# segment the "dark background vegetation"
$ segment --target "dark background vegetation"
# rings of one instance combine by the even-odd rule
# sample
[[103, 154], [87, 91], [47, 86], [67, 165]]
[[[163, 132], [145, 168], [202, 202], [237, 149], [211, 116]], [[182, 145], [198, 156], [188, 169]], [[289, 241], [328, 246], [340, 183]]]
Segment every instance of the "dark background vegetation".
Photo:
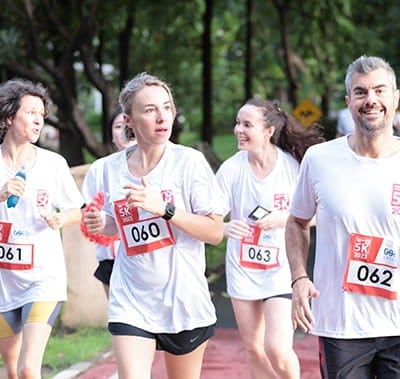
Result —
[[[357, 0], [177, 0], [173, 1], [119, 0], [3, 0], [0, 15], [0, 82], [16, 76], [42, 82], [48, 87], [56, 106], [49, 122], [60, 131], [60, 153], [66, 157], [71, 166], [85, 163], [85, 152], [94, 157], [100, 157], [112, 151], [105, 125], [122, 84], [138, 72], [147, 71], [163, 78], [172, 85], [179, 110], [179, 123], [183, 130], [197, 133], [199, 142], [206, 142], [212, 146], [216, 135], [230, 133], [237, 109], [247, 98], [256, 95], [279, 100], [286, 109], [291, 110], [305, 99], [310, 99], [322, 110], [323, 116], [320, 121], [326, 128], [329, 137], [332, 133], [331, 111], [344, 107], [344, 76], [347, 65], [360, 55], [379, 55], [387, 59], [396, 70], [400, 69], [400, 51], [397, 46], [400, 29], [400, 3], [395, 0], [371, 0], [361, 3]], [[95, 90], [99, 93], [100, 106], [94, 107]]]

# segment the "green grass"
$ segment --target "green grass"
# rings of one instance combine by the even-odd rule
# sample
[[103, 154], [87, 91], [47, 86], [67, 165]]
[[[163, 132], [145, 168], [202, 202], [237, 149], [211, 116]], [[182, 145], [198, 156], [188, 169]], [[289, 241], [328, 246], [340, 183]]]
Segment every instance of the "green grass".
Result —
[[[223, 135], [218, 135], [214, 136], [212, 145], [215, 152], [220, 159], [224, 160], [233, 155], [237, 150], [237, 140], [233, 133], [229, 134]], [[180, 138], [179, 143], [183, 145], [190, 146], [201, 141], [197, 133], [189, 132], [182, 132], [179, 137]]]
[[[97, 354], [107, 350], [111, 344], [111, 338], [106, 328], [92, 327], [81, 327], [75, 330], [66, 331], [55, 326], [53, 330], [46, 348], [43, 360], [42, 369], [42, 375], [44, 379], [49, 379], [53, 377], [58, 373], [76, 363], [92, 359]], [[0, 367], [3, 367], [3, 362], [0, 357]]]
[[192, 132], [181, 132], [179, 135], [179, 143], [183, 145], [190, 146], [197, 142], [199, 142], [200, 138], [199, 139], [198, 133]]
[[213, 142], [213, 147], [216, 153], [219, 157], [221, 160], [225, 160], [231, 156], [236, 152], [238, 151], [237, 146], [237, 140], [233, 133], [232, 133], [228, 135], [219, 135], [214, 137]]
[[106, 350], [111, 345], [111, 338], [109, 333], [106, 328], [82, 327], [70, 332], [65, 333], [62, 329], [54, 328], [48, 343], [43, 360], [44, 378], [51, 378], [57, 373], [70, 366], [76, 363], [89, 360], [99, 353]]

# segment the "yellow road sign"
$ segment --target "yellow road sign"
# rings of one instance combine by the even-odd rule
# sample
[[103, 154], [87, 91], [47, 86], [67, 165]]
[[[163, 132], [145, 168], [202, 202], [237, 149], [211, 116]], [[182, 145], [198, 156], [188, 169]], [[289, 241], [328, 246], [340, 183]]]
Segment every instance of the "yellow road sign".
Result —
[[305, 127], [309, 126], [320, 119], [322, 117], [322, 113], [320, 109], [309, 99], [305, 99], [298, 105], [294, 109], [292, 113]]

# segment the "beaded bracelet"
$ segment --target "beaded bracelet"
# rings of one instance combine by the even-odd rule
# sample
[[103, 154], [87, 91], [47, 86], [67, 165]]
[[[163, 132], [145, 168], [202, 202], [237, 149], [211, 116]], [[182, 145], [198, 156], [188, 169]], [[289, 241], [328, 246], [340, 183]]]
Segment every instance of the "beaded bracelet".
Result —
[[308, 275], [304, 275], [302, 276], [301, 276], [295, 279], [291, 282], [291, 288], [293, 288], [294, 284], [298, 281], [302, 279], [309, 279]]

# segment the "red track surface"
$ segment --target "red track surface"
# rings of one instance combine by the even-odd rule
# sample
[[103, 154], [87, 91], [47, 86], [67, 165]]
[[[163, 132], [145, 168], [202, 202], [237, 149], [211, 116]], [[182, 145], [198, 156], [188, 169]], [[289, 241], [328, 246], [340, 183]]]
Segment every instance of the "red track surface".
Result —
[[[245, 352], [237, 329], [231, 328], [217, 328], [215, 336], [210, 340], [205, 354], [201, 379], [250, 379], [250, 375], [247, 368]], [[301, 374], [301, 379], [320, 379], [318, 361], [318, 357], [317, 338], [310, 335], [296, 334], [295, 343], [295, 349], [300, 359], [302, 376]], [[115, 361], [113, 357], [107, 360], [90, 369], [85, 373], [77, 377], [80, 379], [107, 379], [116, 373]], [[163, 360], [161, 352], [157, 352], [154, 363], [152, 373], [153, 379], [167, 379]]]

